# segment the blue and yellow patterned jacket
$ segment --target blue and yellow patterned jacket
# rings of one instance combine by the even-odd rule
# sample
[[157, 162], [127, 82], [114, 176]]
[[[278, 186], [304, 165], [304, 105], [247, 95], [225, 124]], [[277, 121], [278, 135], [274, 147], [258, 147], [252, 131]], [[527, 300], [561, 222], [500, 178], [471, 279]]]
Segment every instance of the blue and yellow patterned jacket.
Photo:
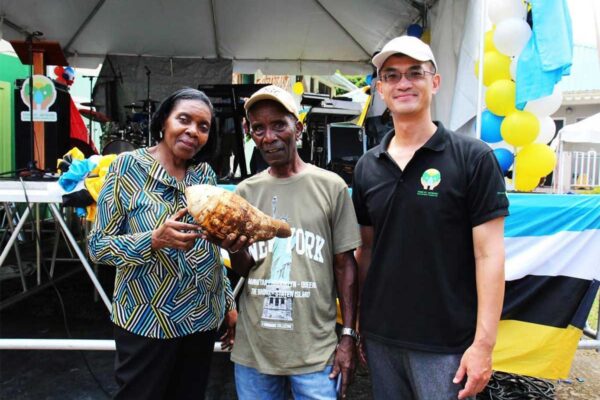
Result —
[[[202, 163], [188, 167], [183, 181], [179, 182], [168, 174], [164, 168], [143, 148], [135, 151], [121, 154], [111, 165], [98, 199], [98, 213], [89, 237], [89, 253], [94, 262], [116, 266], [115, 285], [111, 319], [117, 325], [135, 334], [153, 338], [171, 338], [218, 328], [226, 311], [235, 307], [230, 285], [220, 258], [219, 247], [198, 238], [193, 248], [188, 251], [166, 248], [154, 252], [151, 248], [151, 232], [178, 210], [186, 206], [184, 191], [185, 187], [196, 184], [216, 184], [216, 177], [209, 165]], [[189, 213], [182, 222], [194, 223]]]

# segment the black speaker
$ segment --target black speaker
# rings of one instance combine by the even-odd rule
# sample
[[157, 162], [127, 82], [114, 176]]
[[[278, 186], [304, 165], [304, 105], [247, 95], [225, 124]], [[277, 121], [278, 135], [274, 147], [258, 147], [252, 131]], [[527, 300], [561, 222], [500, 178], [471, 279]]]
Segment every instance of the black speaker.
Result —
[[[56, 170], [56, 160], [62, 157], [70, 148], [70, 95], [66, 86], [55, 82], [54, 83], [57, 94], [56, 100], [49, 110], [57, 113], [57, 122], [44, 122], [44, 145], [45, 169]], [[33, 151], [33, 145], [31, 136], [30, 121], [21, 121], [21, 112], [25, 111], [29, 112], [29, 107], [22, 101], [20, 91], [24, 80], [17, 80], [15, 83], [14, 98], [15, 104], [14, 110], [15, 128], [14, 146], [15, 144], [15, 166], [17, 170], [27, 168], [30, 161], [32, 161]]]
[[351, 184], [353, 170], [355, 165], [358, 160], [367, 150], [367, 139], [362, 127], [354, 124], [344, 123], [332, 123], [327, 125], [327, 168], [340, 175], [348, 184]]
[[332, 124], [327, 124], [327, 163], [337, 159], [343, 159], [347, 160], [354, 159], [358, 160], [362, 154], [366, 153], [366, 139], [362, 127], [353, 124], [341, 123]]

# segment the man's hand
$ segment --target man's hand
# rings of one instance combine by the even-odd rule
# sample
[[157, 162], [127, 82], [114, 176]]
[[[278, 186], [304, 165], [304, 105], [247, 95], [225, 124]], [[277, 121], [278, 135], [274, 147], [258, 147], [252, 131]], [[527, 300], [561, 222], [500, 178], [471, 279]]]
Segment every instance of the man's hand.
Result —
[[218, 245], [232, 254], [234, 254], [246, 248], [252, 244], [253, 240], [248, 238], [244, 235], [240, 235], [239, 237], [234, 234], [230, 234], [225, 237]]
[[167, 219], [163, 224], [152, 232], [151, 246], [154, 251], [163, 248], [173, 248], [187, 251], [193, 247], [195, 240], [201, 237], [198, 226], [193, 224], [184, 223], [179, 221], [187, 212], [185, 208], [180, 210], [175, 214]]
[[225, 315], [225, 319], [224, 323], [226, 327], [226, 332], [220, 337], [221, 343], [221, 349], [227, 351], [231, 351], [233, 348], [235, 340], [235, 333], [238, 314], [236, 309], [230, 311]]
[[340, 372], [342, 375], [342, 383], [340, 393], [340, 398], [345, 398], [347, 388], [352, 379], [355, 368], [355, 363], [354, 352], [355, 344], [354, 339], [349, 336], [342, 336], [336, 350], [335, 355], [332, 372], [329, 376], [330, 379], [335, 379]]
[[464, 399], [471, 396], [474, 396], [485, 388], [492, 374], [492, 349], [488, 346], [473, 344], [465, 352], [461, 360], [460, 365], [453, 380], [454, 384], [459, 384], [467, 375], [467, 381], [464, 388], [459, 391], [458, 395], [458, 399]]
[[232, 233], [228, 234], [224, 239], [220, 239], [209, 234], [201, 230], [201, 237], [206, 240], [226, 250], [231, 254], [234, 254], [246, 248], [255, 242], [251, 239], [249, 239], [244, 235], [238, 236]]

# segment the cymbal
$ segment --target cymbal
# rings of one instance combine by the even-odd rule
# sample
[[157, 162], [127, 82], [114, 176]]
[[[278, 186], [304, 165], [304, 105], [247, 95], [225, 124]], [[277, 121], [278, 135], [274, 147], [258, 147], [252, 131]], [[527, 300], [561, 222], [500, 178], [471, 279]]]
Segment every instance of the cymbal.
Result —
[[155, 100], [150, 99], [148, 100], [138, 100], [138, 103], [142, 103], [142, 107], [144, 111], [149, 111], [152, 113], [157, 110], [157, 106], [159, 102]]
[[142, 109], [143, 107], [143, 106], [133, 103], [134, 104], [129, 104], [122, 106], [125, 108], [134, 110], [135, 109]]
[[84, 107], [96, 107], [101, 105], [93, 102], [81, 102], [80, 105]]
[[96, 111], [92, 111], [88, 109], [80, 109], [79, 112], [82, 115], [94, 121], [102, 123], [110, 122], [111, 120], [108, 116], [101, 112]]

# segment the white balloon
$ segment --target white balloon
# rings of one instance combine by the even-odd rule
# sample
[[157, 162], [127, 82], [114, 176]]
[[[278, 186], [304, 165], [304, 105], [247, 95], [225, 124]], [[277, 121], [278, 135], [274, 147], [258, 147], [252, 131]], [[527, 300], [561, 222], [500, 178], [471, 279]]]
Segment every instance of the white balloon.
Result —
[[524, 109], [526, 111], [528, 111], [538, 116], [538, 117], [549, 116], [553, 114], [560, 108], [562, 101], [562, 90], [555, 85], [552, 95], [547, 96], [527, 102]]
[[516, 82], [517, 68], [518, 61], [518, 57], [514, 56], [516, 57], [512, 57], [511, 62], [509, 68], [509, 72], [512, 79], [512, 80]]
[[497, 24], [502, 21], [509, 18], [514, 18], [525, 19], [527, 14], [527, 10], [525, 5], [522, 0], [491, 0], [488, 5], [488, 15], [493, 24]]
[[534, 142], [536, 143], [547, 144], [551, 141], [554, 136], [556, 132], [556, 126], [554, 120], [549, 116], [542, 117], [538, 117], [540, 124], [540, 130], [538, 135]]
[[499, 52], [509, 56], [518, 56], [529, 40], [532, 34], [531, 28], [524, 20], [516, 18], [509, 18], [498, 23], [495, 29], [493, 39], [495, 45]]

